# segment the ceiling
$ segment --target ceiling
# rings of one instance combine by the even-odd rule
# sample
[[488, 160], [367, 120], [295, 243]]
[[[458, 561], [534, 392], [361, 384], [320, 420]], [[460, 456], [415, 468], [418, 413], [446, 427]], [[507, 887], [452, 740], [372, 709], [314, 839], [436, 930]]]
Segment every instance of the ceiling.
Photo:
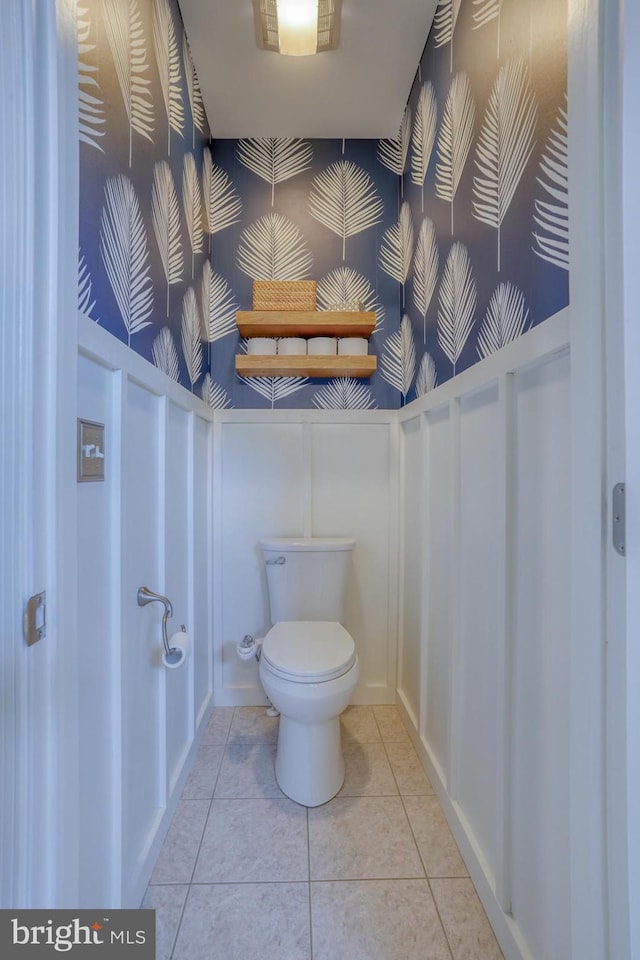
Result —
[[252, 0], [179, 0], [213, 138], [270, 137], [341, 138], [376, 138], [396, 136], [418, 63], [432, 22], [437, 0], [343, 0], [339, 49], [309, 57], [288, 57], [260, 50], [255, 41]]

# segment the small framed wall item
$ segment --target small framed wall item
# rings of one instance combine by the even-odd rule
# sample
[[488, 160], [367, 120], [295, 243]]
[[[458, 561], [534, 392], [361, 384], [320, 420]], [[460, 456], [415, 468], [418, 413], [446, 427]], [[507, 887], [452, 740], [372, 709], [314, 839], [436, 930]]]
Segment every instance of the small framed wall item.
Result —
[[77, 425], [77, 482], [86, 482], [103, 481], [105, 477], [104, 468], [105, 459], [104, 440], [104, 424], [78, 418]]

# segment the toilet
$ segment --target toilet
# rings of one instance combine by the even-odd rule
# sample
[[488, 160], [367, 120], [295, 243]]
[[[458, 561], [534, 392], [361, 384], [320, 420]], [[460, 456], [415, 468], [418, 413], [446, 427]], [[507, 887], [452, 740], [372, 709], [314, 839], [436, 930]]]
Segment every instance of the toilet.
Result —
[[330, 538], [274, 538], [261, 541], [266, 571], [272, 626], [263, 641], [258, 672], [265, 692], [280, 715], [275, 768], [278, 784], [285, 794], [298, 803], [311, 807], [326, 803], [339, 791], [344, 780], [344, 761], [341, 744], [339, 716], [349, 704], [359, 677], [359, 665], [353, 639], [342, 624], [348, 572], [355, 540], [344, 537]]

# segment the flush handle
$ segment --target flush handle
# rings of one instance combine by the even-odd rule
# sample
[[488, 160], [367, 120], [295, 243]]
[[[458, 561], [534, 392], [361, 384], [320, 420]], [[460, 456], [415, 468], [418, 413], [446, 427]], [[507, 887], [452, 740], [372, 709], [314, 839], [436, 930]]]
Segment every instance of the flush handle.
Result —
[[286, 557], [280, 556], [276, 558], [270, 558], [265, 561], [265, 565], [282, 565], [286, 563]]

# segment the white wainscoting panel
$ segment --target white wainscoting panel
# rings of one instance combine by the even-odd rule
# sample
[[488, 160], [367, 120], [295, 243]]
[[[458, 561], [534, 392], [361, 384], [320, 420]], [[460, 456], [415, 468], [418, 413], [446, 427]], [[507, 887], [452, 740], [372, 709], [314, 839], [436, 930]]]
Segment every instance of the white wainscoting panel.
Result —
[[79, 656], [78, 673], [80, 678], [78, 744], [79, 756], [86, 759], [80, 766], [79, 833], [83, 841], [79, 844], [79, 908], [112, 903], [119, 884], [119, 858], [114, 858], [113, 850], [119, 848], [119, 835], [115, 831], [120, 811], [114, 788], [120, 777], [119, 724], [119, 646], [115, 649], [120, 626], [114, 605], [114, 570], [111, 562], [114, 544], [114, 524], [119, 525], [113, 509], [116, 481], [116, 445], [112, 407], [113, 373], [80, 356], [78, 367], [78, 408], [83, 418], [105, 424], [106, 466], [104, 482], [86, 482], [77, 485], [78, 591]]
[[[507, 960], [539, 960], [571, 956], [570, 846], [569, 799], [570, 769], [570, 522], [571, 390], [567, 310], [400, 411], [402, 458], [401, 616], [399, 702], [413, 740], [425, 764]], [[412, 580], [414, 569], [422, 567], [422, 604], [417, 627]], [[424, 509], [418, 540], [409, 520], [419, 497]], [[420, 671], [419, 705], [408, 674], [418, 662]], [[416, 657], [416, 632], [421, 639]]]
[[395, 649], [395, 611], [390, 589], [390, 577], [397, 574], [395, 543], [391, 536], [396, 513], [391, 494], [391, 479], [397, 469], [391, 433], [388, 424], [353, 424], [328, 423], [311, 425], [312, 447], [311, 485], [312, 494], [311, 527], [315, 536], [347, 535], [356, 540], [348, 589], [345, 625], [354, 638], [360, 662], [360, 691], [379, 691], [383, 698], [395, 693], [395, 661], [390, 674], [389, 648]]
[[[106, 481], [77, 485], [80, 659], [79, 751], [86, 762], [79, 816], [81, 906], [138, 907], [180, 795], [212, 699], [212, 530], [211, 515], [213, 412], [85, 317], [79, 316], [81, 350], [78, 359], [78, 416], [105, 424]], [[174, 608], [168, 623], [169, 637], [184, 623], [193, 641], [192, 657], [181, 669], [167, 670], [162, 664], [161, 603], [137, 606], [137, 590], [142, 585], [169, 598]]]
[[453, 535], [454, 513], [452, 456], [453, 458], [452, 419], [448, 405], [429, 412], [427, 419], [427, 481], [424, 493], [427, 535], [423, 587], [426, 592], [426, 632], [427, 640], [423, 659], [424, 681], [424, 735], [430, 746], [434, 762], [438, 764], [446, 781], [450, 776], [450, 699], [453, 621], [455, 610], [451, 600], [456, 590], [453, 566]]
[[569, 742], [570, 640], [570, 362], [567, 354], [515, 377], [516, 431], [516, 590], [514, 616], [513, 685], [512, 896], [513, 914], [534, 957], [569, 957], [570, 951], [568, 916], [571, 910], [569, 880], [570, 847], [569, 798], [570, 766]]
[[215, 597], [221, 616], [214, 679], [221, 690], [248, 690], [250, 703], [266, 703], [258, 679], [256, 661], [244, 662], [237, 657], [236, 644], [246, 634], [263, 637], [269, 627], [269, 611], [262, 557], [259, 540], [267, 535], [298, 536], [304, 531], [303, 456], [303, 429], [300, 423], [282, 423], [273, 417], [270, 422], [222, 424], [217, 452], [219, 485], [219, 541], [216, 554], [218, 590]]
[[193, 644], [192, 662], [193, 678], [193, 708], [195, 727], [199, 727], [209, 703], [213, 687], [212, 664], [213, 622], [212, 617], [213, 583], [212, 542], [214, 533], [211, 508], [212, 502], [212, 424], [198, 415], [193, 415], [193, 513], [192, 588], [193, 592], [192, 613], [187, 625]]
[[[163, 450], [164, 468], [164, 494], [163, 501], [164, 523], [164, 570], [157, 586], [149, 584], [150, 588], [169, 597], [173, 607], [173, 616], [167, 623], [169, 638], [183, 624], [191, 630], [190, 604], [192, 572], [190, 543], [192, 499], [190, 452], [191, 440], [190, 433], [191, 415], [164, 398], [163, 402], [165, 422]], [[165, 682], [166, 766], [166, 788], [169, 795], [181, 771], [193, 734], [193, 712], [190, 701], [193, 664], [189, 662], [184, 668], [166, 671]], [[159, 604], [153, 604], [154, 613], [163, 612]], [[157, 633], [156, 646], [160, 652]]]
[[426, 495], [426, 484], [424, 480], [424, 435], [422, 429], [422, 417], [418, 416], [401, 424], [401, 473], [402, 507], [401, 519], [403, 548], [400, 558], [402, 570], [400, 604], [400, 633], [403, 642], [400, 648], [398, 686], [408, 710], [412, 713], [415, 724], [419, 726], [420, 699], [422, 604], [423, 578], [422, 568], [423, 558], [422, 529], [423, 499]]
[[123, 419], [122, 457], [123, 469], [122, 512], [122, 630], [121, 635], [122, 695], [122, 782], [123, 848], [123, 884], [127, 901], [133, 890], [126, 890], [142, 873], [146, 856], [165, 804], [165, 762], [159, 747], [159, 736], [164, 747], [165, 722], [160, 703], [161, 677], [159, 666], [162, 606], [156, 603], [140, 608], [135, 598], [141, 584], [157, 591], [162, 576], [161, 559], [163, 555], [160, 524], [161, 484], [159, 433], [162, 400], [129, 380], [125, 385], [125, 415]]
[[499, 686], [503, 611], [501, 604], [502, 555], [504, 548], [502, 461], [500, 455], [502, 443], [498, 389], [495, 384], [460, 401], [460, 475], [458, 589], [458, 677], [454, 686], [456, 725], [455, 781], [457, 786], [457, 800], [494, 875], [496, 870], [497, 847], [496, 834], [496, 811], [500, 809], [497, 792], [501, 787], [498, 782], [499, 715], [502, 705]]
[[216, 542], [214, 608], [216, 629], [214, 675], [217, 704], [265, 704], [255, 661], [243, 662], [237, 657], [236, 644], [246, 633], [263, 637], [270, 625], [266, 580], [259, 540], [267, 535], [306, 536], [352, 535], [356, 541], [346, 623], [356, 639], [362, 674], [353, 702], [392, 702], [395, 696], [397, 597], [397, 484], [394, 416], [393, 412], [313, 411], [225, 411], [216, 412], [214, 527], [221, 532]]

